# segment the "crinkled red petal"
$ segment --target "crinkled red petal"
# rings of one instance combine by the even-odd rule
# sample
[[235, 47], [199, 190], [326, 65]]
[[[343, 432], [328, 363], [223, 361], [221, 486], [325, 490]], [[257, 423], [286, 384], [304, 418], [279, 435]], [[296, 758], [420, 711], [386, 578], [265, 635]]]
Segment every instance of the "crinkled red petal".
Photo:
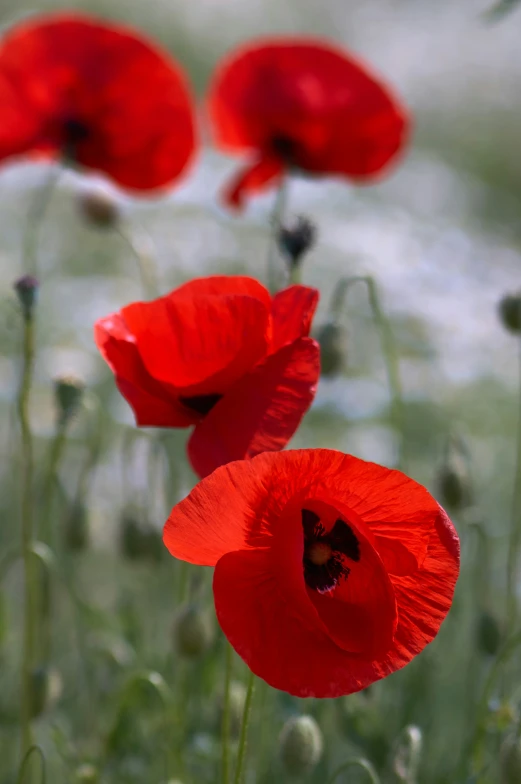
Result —
[[266, 361], [236, 383], [196, 427], [188, 443], [188, 454], [195, 472], [201, 477], [211, 473], [214, 469], [231, 461], [251, 457], [262, 452], [279, 450], [283, 448], [295, 432], [303, 416], [313, 400], [319, 375], [319, 348], [317, 343], [309, 338], [301, 338], [271, 356]]
[[274, 351], [300, 337], [309, 336], [312, 321], [319, 299], [319, 290], [301, 285], [292, 285], [274, 295], [272, 302], [273, 336], [271, 351]]

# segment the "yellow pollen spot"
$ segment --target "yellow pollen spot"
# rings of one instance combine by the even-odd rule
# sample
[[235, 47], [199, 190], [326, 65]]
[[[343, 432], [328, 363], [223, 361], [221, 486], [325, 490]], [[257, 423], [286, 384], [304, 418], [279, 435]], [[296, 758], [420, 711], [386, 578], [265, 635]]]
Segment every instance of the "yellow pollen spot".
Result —
[[321, 566], [328, 562], [332, 554], [332, 550], [329, 544], [319, 541], [313, 543], [306, 548], [305, 554], [307, 559], [317, 566]]

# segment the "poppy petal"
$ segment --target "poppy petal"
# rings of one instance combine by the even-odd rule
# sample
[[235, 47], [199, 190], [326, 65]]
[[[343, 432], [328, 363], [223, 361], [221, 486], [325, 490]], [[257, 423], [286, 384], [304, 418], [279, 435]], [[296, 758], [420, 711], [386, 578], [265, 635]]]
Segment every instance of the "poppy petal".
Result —
[[301, 338], [273, 355], [234, 385], [196, 427], [188, 443], [188, 454], [195, 472], [200, 476], [206, 476], [219, 466], [238, 459], [252, 457], [260, 452], [281, 450], [296, 430], [304, 414], [313, 400], [319, 375], [319, 348], [317, 343], [309, 338]]
[[138, 302], [127, 306], [120, 311], [130, 331], [135, 337], [143, 362], [152, 377], [177, 389], [180, 396], [184, 397], [221, 393], [240, 378], [265, 356], [271, 335], [270, 315], [262, 301], [247, 295], [235, 294], [223, 296], [178, 296], [174, 293], [151, 302]]
[[223, 555], [232, 550], [266, 546], [269, 535], [263, 527], [258, 511], [264, 502], [266, 483], [272, 475], [270, 460], [263, 460], [267, 455], [260, 455], [253, 466], [252, 461], [237, 461], [221, 467], [192, 489], [188, 496], [174, 507], [164, 527], [164, 544], [174, 557], [202, 566], [214, 566]]
[[215, 568], [213, 584], [215, 607], [219, 624], [232, 646], [254, 673], [272, 686], [299, 697], [336, 697], [360, 690], [375, 680], [373, 668], [367, 667], [365, 658], [349, 654], [336, 645], [331, 638], [312, 623], [304, 623], [301, 616], [295, 612], [292, 603], [287, 601], [273, 573], [269, 553], [261, 550], [241, 550], [223, 555]]
[[311, 324], [319, 299], [319, 292], [315, 289], [300, 285], [293, 285], [275, 294], [272, 301], [273, 333], [273, 342], [271, 350], [275, 351], [300, 337], [304, 337], [309, 335]]
[[357, 546], [356, 560], [345, 558], [344, 575], [332, 590], [321, 593], [305, 584], [303, 561], [305, 555], [302, 516], [303, 509], [317, 513], [317, 519], [328, 528], [326, 520], [329, 515], [332, 521], [337, 520], [341, 512], [319, 498], [308, 495], [309, 491], [298, 494], [290, 501], [275, 524], [272, 547], [274, 568], [280, 586], [294, 609], [299, 608], [304, 622], [309, 622], [314, 615], [308, 603], [315, 608], [323, 630], [339, 647], [352, 654], [360, 653], [371, 658], [387, 653], [392, 643], [396, 624], [396, 605], [393, 587], [385, 568], [369, 539], [370, 534], [360, 520], [353, 521], [353, 515], [347, 515], [351, 532], [355, 534]]
[[232, 275], [215, 275], [190, 280], [180, 286], [169, 295], [172, 300], [183, 297], [229, 296], [234, 294], [248, 296], [261, 301], [269, 311], [272, 305], [270, 294], [266, 288], [257, 280], [248, 276]]
[[[102, 22], [82, 13], [54, 13], [35, 16], [11, 27], [4, 36], [0, 46], [0, 83], [4, 73], [19, 95], [4, 111], [10, 119], [5, 134], [0, 128], [0, 155], [5, 158], [15, 155], [44, 152], [55, 157], [70, 155], [84, 167], [103, 172], [124, 187], [138, 191], [164, 188], [178, 178], [192, 158], [195, 148], [195, 125], [191, 99], [183, 73], [169, 56], [154, 47], [138, 33], [123, 26]], [[19, 139], [12, 139], [13, 106], [19, 111]], [[33, 134], [27, 134], [29, 119], [33, 124]]]
[[117, 313], [96, 322], [94, 330], [96, 344], [105, 360], [115, 375], [117, 385], [121, 393], [133, 409], [137, 424], [141, 426], [164, 427], [186, 427], [198, 421], [198, 417], [185, 409], [178, 403], [173, 393], [169, 394], [167, 389], [155, 381], [147, 371], [140, 356], [138, 348], [122, 317]]
[[224, 192], [224, 199], [227, 205], [238, 210], [242, 209], [246, 198], [250, 193], [254, 193], [263, 189], [265, 185], [271, 182], [277, 182], [283, 174], [283, 166], [281, 162], [275, 158], [267, 156], [261, 158], [239, 173], [226, 188]]

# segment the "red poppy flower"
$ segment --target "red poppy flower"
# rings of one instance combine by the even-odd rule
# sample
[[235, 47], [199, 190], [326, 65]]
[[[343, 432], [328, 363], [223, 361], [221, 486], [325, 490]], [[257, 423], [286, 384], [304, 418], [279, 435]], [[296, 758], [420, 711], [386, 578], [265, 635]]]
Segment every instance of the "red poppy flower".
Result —
[[37, 155], [49, 158], [69, 157], [82, 166], [105, 173], [122, 186], [139, 191], [160, 188], [173, 182], [185, 168], [194, 151], [194, 123], [191, 102], [183, 74], [171, 59], [132, 30], [73, 13], [35, 17], [14, 26], [5, 34], [0, 45], [0, 160], [22, 155]]
[[282, 449], [294, 433], [313, 399], [319, 375], [319, 345], [308, 337], [312, 318], [318, 299], [318, 291], [299, 285], [292, 286], [271, 297], [266, 289], [254, 279], [240, 276], [216, 276], [191, 281], [156, 301], [135, 303], [97, 322], [95, 329], [96, 344], [115, 375], [119, 390], [132, 407], [139, 425], [162, 427], [195, 427], [188, 443], [189, 458], [196, 473], [203, 476], [229, 461], [253, 456], [263, 451]]
[[231, 206], [239, 207], [248, 193], [263, 189], [267, 184], [280, 178], [285, 169], [293, 169], [317, 175], [341, 175], [355, 181], [364, 181], [381, 172], [403, 147], [409, 124], [406, 111], [390, 91], [374, 78], [368, 70], [353, 57], [322, 42], [297, 39], [276, 39], [254, 43], [227, 57], [219, 68], [210, 92], [209, 106], [217, 143], [231, 152], [251, 152], [251, 162], [227, 190], [226, 199]]
[[164, 542], [173, 556], [195, 564], [215, 566], [213, 587], [217, 616], [225, 635], [253, 672], [273, 686], [300, 697], [335, 697], [355, 692], [404, 666], [435, 637], [450, 607], [459, 569], [459, 538], [445, 512], [423, 487], [401, 473], [332, 450], [309, 449], [259, 455], [250, 461], [238, 461], [221, 468], [198, 484], [187, 498], [174, 507], [164, 529]]

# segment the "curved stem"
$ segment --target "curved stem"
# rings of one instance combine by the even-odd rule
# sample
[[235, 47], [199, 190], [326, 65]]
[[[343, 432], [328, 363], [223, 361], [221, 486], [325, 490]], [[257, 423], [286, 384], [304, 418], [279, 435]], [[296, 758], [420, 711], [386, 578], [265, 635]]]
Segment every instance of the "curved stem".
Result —
[[22, 494], [21, 505], [22, 551], [24, 570], [24, 621], [22, 663], [21, 720], [21, 743], [22, 753], [26, 753], [31, 745], [30, 713], [31, 689], [31, 672], [34, 644], [34, 613], [33, 574], [31, 552], [33, 533], [33, 509], [32, 505], [33, 493], [33, 441], [29, 417], [30, 394], [33, 376], [34, 356], [34, 323], [32, 311], [25, 313], [23, 335], [23, 363], [22, 378], [17, 402], [22, 444]]
[[518, 413], [516, 447], [516, 454], [513, 495], [512, 499], [511, 522], [507, 566], [507, 629], [510, 634], [516, 625], [517, 613], [516, 582], [516, 573], [518, 565], [521, 540], [521, 339], [518, 348], [519, 369], [518, 390]]
[[380, 780], [379, 777], [371, 763], [366, 760], [357, 758], [349, 760], [341, 765], [334, 773], [327, 783], [330, 784], [334, 784], [340, 774], [352, 767], [358, 767], [366, 771], [369, 777], [370, 784], [380, 784]]
[[243, 712], [240, 735], [236, 771], [235, 773], [234, 784], [241, 784], [243, 773], [246, 749], [248, 728], [251, 711], [251, 706], [254, 689], [255, 675], [250, 671], [249, 675], [247, 691]]
[[16, 784], [22, 784], [25, 771], [33, 754], [38, 752], [41, 762], [41, 784], [45, 784], [46, 780], [46, 774], [45, 757], [41, 747], [34, 745], [29, 748], [25, 754], [20, 767], [16, 782]]
[[229, 746], [230, 724], [230, 688], [233, 650], [230, 644], [226, 640], [225, 664], [224, 699], [222, 721], [222, 784], [228, 784], [229, 780]]
[[281, 177], [280, 183], [277, 191], [270, 223], [270, 231], [267, 260], [267, 287], [271, 294], [276, 293], [277, 287], [276, 262], [277, 261], [278, 249], [277, 235], [282, 225], [287, 202], [288, 194], [289, 178], [287, 174]]
[[476, 728], [470, 744], [470, 749], [467, 759], [474, 759], [476, 763], [476, 768], [480, 768], [482, 744], [486, 730], [486, 720], [487, 709], [497, 677], [500, 672], [501, 668], [507, 661], [521, 643], [521, 631], [519, 631], [507, 641], [499, 652], [490, 670], [483, 689], [482, 695], [476, 710]]
[[158, 296], [159, 292], [158, 275], [156, 263], [153, 254], [150, 249], [151, 239], [143, 235], [139, 236], [128, 227], [127, 229], [120, 227], [117, 232], [132, 252], [137, 262], [143, 290], [145, 296], [153, 298]]
[[369, 304], [379, 333], [382, 352], [385, 364], [388, 384], [391, 400], [392, 415], [399, 433], [401, 442], [398, 452], [398, 468], [403, 469], [405, 461], [403, 455], [404, 425], [404, 414], [403, 395], [399, 365], [399, 359], [390, 325], [382, 309], [376, 283], [371, 276], [357, 276], [346, 278], [340, 281], [333, 297], [331, 308], [333, 318], [338, 318], [345, 304], [345, 298], [350, 287], [357, 283], [363, 283], [367, 288]]
[[27, 227], [24, 233], [22, 249], [22, 264], [24, 273], [37, 274], [36, 254], [39, 232], [47, 209], [57, 182], [61, 173], [61, 169], [58, 164], [54, 164], [46, 175], [43, 184], [39, 186], [31, 201], [27, 217]]

